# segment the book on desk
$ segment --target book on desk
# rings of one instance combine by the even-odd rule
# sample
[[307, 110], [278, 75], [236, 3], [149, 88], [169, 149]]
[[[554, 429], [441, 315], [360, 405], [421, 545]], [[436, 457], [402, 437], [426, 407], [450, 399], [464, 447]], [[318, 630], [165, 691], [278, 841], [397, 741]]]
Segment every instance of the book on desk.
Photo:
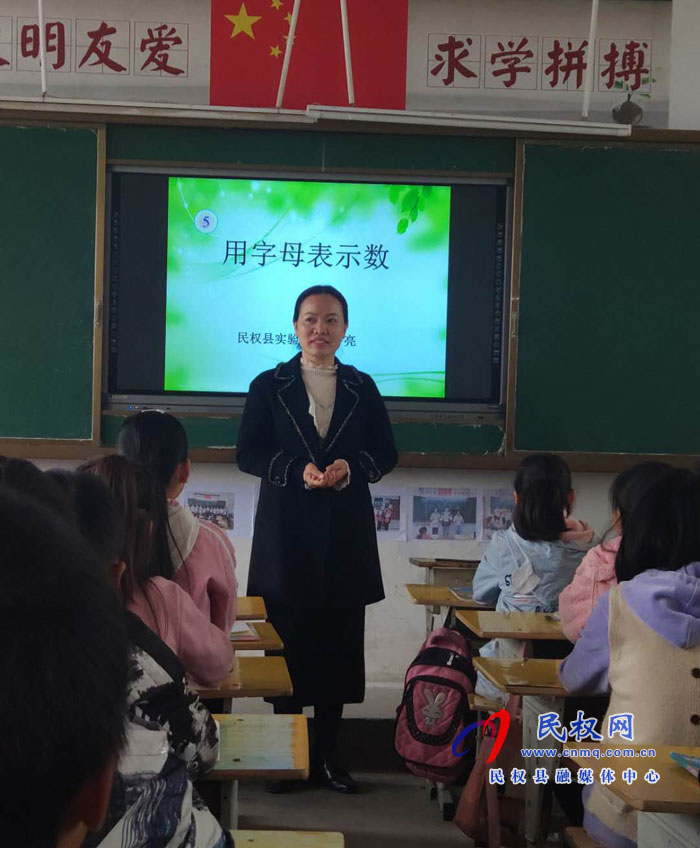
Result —
[[230, 637], [232, 641], [256, 640], [260, 637], [253, 627], [245, 621], [236, 621], [232, 628]]

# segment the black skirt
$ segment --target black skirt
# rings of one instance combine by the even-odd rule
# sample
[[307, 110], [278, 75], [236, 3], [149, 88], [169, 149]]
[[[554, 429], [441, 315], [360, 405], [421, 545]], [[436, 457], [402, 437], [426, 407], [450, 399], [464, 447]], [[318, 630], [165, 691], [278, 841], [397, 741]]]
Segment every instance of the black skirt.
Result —
[[271, 655], [285, 656], [294, 690], [293, 696], [286, 698], [267, 699], [281, 711], [293, 712], [304, 706], [360, 703], [364, 700], [365, 682], [364, 643], [365, 606], [337, 607], [326, 606], [313, 608], [270, 603], [266, 601], [268, 617], [284, 642], [284, 652], [267, 652]]

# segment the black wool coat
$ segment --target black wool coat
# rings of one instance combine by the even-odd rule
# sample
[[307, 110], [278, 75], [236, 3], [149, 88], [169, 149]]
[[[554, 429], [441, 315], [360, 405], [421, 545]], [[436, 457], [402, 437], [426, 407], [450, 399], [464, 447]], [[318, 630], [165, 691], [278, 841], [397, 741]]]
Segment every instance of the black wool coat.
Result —
[[[336, 398], [328, 434], [322, 442], [309, 412], [309, 398], [301, 375], [300, 354], [293, 359], [259, 375], [251, 384], [240, 427], [237, 449], [238, 468], [261, 478], [247, 592], [251, 595], [261, 595], [270, 602], [310, 607], [368, 605], [384, 598], [372, 504], [368, 484], [376, 482], [396, 465], [397, 457], [389, 418], [383, 401], [371, 376], [338, 362]], [[342, 490], [328, 489], [306, 490], [303, 480], [303, 468], [311, 461], [322, 471], [336, 459], [346, 459], [351, 470], [350, 484]]]

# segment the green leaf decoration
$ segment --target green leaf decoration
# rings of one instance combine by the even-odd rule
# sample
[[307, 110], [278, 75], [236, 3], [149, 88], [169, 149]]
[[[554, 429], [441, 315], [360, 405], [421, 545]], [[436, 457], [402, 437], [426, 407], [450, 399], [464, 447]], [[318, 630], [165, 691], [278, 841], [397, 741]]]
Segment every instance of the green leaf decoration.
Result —
[[411, 222], [415, 222], [417, 218], [418, 214], [418, 210], [416, 205], [411, 210], [409, 215]]
[[423, 197], [429, 197], [432, 192], [432, 186], [427, 185], [422, 187], [422, 193]]
[[397, 227], [397, 232], [400, 234], [404, 234], [408, 228], [409, 222], [407, 218], [403, 218], [398, 221]]
[[411, 209], [415, 204], [417, 200], [418, 196], [418, 188], [413, 188], [408, 191], [404, 197], [401, 207], [401, 211], [405, 212]]

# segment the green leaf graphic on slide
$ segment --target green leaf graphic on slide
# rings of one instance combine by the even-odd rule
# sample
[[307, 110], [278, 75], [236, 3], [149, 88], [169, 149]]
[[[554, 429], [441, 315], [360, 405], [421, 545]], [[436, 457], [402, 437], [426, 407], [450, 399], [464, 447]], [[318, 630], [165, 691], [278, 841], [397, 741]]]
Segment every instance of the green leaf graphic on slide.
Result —
[[428, 371], [421, 372], [374, 373], [373, 377], [383, 395], [397, 396], [445, 398], [445, 371]]
[[[331, 211], [325, 223], [302, 246], [329, 238], [332, 230], [356, 218], [366, 218], [387, 202], [396, 210], [396, 232], [402, 236], [411, 230], [411, 250], [428, 251], [448, 245], [450, 197], [450, 187], [348, 183], [254, 180], [213, 180], [209, 178], [171, 178], [169, 192], [168, 275], [179, 279], [183, 285], [198, 285], [258, 271], [260, 266], [249, 264], [222, 264], [192, 259], [192, 250], [211, 243], [211, 238], [221, 242], [236, 235], [215, 231], [209, 234], [199, 233], [194, 226], [194, 216], [200, 209], [221, 207], [245, 209], [251, 213], [264, 211], [269, 222], [265, 230], [248, 239], [246, 253], [249, 257], [257, 242], [274, 243], [276, 229], [289, 220], [311, 221], [321, 207]], [[194, 278], [188, 279], [188, 270], [197, 272]], [[268, 263], [281, 261], [279, 255]], [[191, 249], [188, 257], [183, 245]]]

